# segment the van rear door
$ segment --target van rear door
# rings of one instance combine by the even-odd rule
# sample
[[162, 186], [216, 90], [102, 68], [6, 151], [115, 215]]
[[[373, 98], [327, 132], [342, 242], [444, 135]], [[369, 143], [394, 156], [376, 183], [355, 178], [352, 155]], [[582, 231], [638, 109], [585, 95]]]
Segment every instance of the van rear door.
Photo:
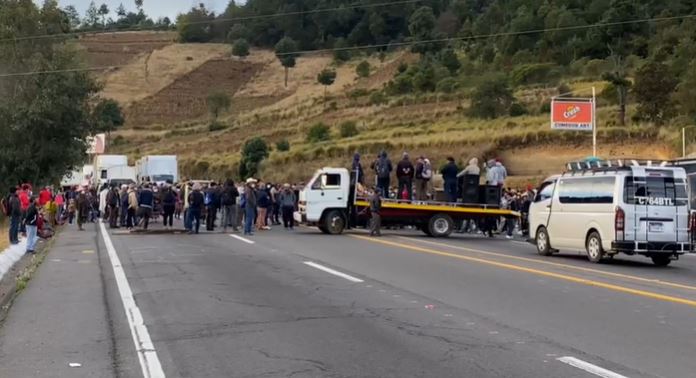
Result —
[[[636, 169], [633, 176], [627, 176], [624, 185], [624, 201], [626, 205], [626, 240], [634, 240], [640, 243], [665, 242], [675, 243], [688, 241], [688, 198], [686, 192], [686, 183], [684, 178], [674, 178], [674, 171], [668, 170]], [[647, 245], [642, 245], [638, 249], [647, 249]]]

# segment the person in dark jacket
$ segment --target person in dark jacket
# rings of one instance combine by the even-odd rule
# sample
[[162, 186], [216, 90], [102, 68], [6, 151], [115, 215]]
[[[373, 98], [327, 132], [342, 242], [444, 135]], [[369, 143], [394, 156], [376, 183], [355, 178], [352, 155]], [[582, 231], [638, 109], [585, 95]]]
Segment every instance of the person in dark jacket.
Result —
[[220, 196], [219, 189], [216, 183], [212, 182], [205, 194], [205, 204], [207, 213], [206, 216], [206, 231], [214, 231], [217, 214], [218, 210], [220, 207]]
[[377, 179], [377, 187], [381, 189], [383, 194], [389, 192], [390, 182], [390, 177], [393, 167], [391, 161], [389, 160], [385, 151], [382, 151], [379, 157], [373, 165]]
[[189, 205], [187, 213], [187, 217], [188, 219], [187, 223], [192, 228], [189, 230], [189, 234], [198, 234], [200, 229], [201, 214], [204, 207], [204, 196], [201, 190], [200, 184], [197, 183], [193, 185], [193, 191], [189, 193], [187, 201]]
[[381, 211], [382, 199], [381, 188], [375, 187], [372, 195], [370, 198], [370, 212], [371, 216], [370, 225], [370, 236], [381, 236]]
[[106, 202], [108, 214], [109, 224], [111, 229], [118, 228], [118, 217], [120, 205], [120, 194], [118, 189], [116, 185], [112, 185], [106, 197]]
[[[396, 173], [398, 182], [398, 190], [397, 197], [401, 199], [405, 199], [411, 202], [413, 191], [413, 180], [415, 173], [415, 169], [409, 158], [408, 153], [404, 152], [402, 159], [397, 165]], [[407, 198], [403, 198], [404, 190], [407, 194]]]
[[163, 218], [163, 222], [165, 229], [171, 229], [173, 226], [173, 221], [176, 204], [177, 200], [177, 196], [171, 186], [171, 183], [167, 183], [163, 188], [160, 194], [160, 201], [162, 205]]
[[282, 210], [282, 214], [283, 222], [285, 229], [294, 230], [294, 217], [295, 205], [296, 199], [295, 194], [291, 187], [289, 183], [285, 183], [283, 189], [279, 195], [279, 202]]
[[237, 199], [239, 196], [239, 192], [233, 180], [228, 179], [222, 192], [221, 197], [221, 203], [223, 212], [222, 214], [223, 232], [227, 232], [227, 227], [232, 227], [234, 232], [238, 232], [237, 213]]
[[352, 182], [356, 182], [364, 185], [364, 172], [360, 160], [361, 157], [359, 153], [355, 153], [353, 159], [351, 170], [351, 174]]
[[38, 238], [38, 228], [39, 214], [37, 206], [37, 199], [34, 197], [30, 197], [30, 204], [26, 212], [24, 220], [24, 224], [26, 228], [27, 232], [27, 242], [26, 253], [32, 254], [35, 253], [35, 248]]
[[19, 244], [19, 235], [21, 219], [22, 213], [21, 204], [17, 195], [16, 194], [16, 188], [10, 188], [10, 194], [6, 200], [7, 212], [10, 219], [9, 240], [12, 245]]
[[82, 188], [79, 192], [76, 199], [77, 215], [77, 220], [78, 228], [80, 231], [84, 230], [83, 226], [85, 222], [87, 222], [89, 214], [91, 210], [91, 204], [86, 192], [86, 189]]
[[257, 207], [256, 228], [258, 231], [265, 230], [270, 230], [270, 228], [267, 224], [267, 213], [268, 209], [271, 205], [271, 201], [270, 196], [263, 182], [259, 182], [258, 187], [259, 188], [256, 192], [257, 198]]
[[444, 182], [444, 189], [447, 196], [448, 201], [453, 203], [457, 202], [457, 174], [460, 172], [455, 162], [453, 157], [447, 157], [447, 164], [442, 168], [441, 172]]
[[255, 218], [256, 218], [257, 204], [258, 204], [257, 199], [256, 180], [252, 178], [248, 178], [246, 182], [246, 186], [244, 189], [244, 193], [242, 199], [242, 207], [244, 210], [244, 235], [253, 235], [254, 226]]
[[120, 202], [119, 207], [119, 227], [127, 227], [128, 199], [128, 186], [123, 184], [119, 193]]
[[143, 229], [146, 230], [148, 229], [150, 217], [152, 216], [154, 205], [155, 197], [153, 192], [150, 187], [150, 184], [146, 183], [143, 188], [140, 192], [138, 198], [138, 209], [139, 215], [142, 219], [143, 225]]

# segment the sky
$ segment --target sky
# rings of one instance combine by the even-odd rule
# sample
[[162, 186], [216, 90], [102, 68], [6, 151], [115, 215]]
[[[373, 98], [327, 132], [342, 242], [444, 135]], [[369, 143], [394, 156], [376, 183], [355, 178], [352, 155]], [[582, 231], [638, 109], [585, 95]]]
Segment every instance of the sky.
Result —
[[[230, 0], [144, 0], [144, 10], [147, 15], [154, 20], [167, 16], [174, 20], [177, 14], [188, 11], [192, 6], [196, 6], [201, 2], [205, 4], [207, 8], [213, 10], [217, 13], [223, 12]], [[104, 3], [108, 5], [111, 12], [110, 16], [116, 20], [115, 10], [122, 2], [127, 11], [136, 11], [134, 0], [93, 0], [98, 7]], [[69, 5], [74, 5], [83, 18], [85, 11], [92, 0], [59, 0], [59, 5], [62, 7]], [[39, 4], [43, 0], [34, 0]]]

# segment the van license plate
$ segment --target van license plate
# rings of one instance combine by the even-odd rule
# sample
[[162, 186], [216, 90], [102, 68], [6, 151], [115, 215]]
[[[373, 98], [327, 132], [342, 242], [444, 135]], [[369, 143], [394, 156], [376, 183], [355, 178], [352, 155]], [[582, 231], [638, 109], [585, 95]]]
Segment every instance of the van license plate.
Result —
[[658, 232], [660, 233], [664, 231], [663, 223], [659, 222], [650, 222], [649, 225], [649, 232]]

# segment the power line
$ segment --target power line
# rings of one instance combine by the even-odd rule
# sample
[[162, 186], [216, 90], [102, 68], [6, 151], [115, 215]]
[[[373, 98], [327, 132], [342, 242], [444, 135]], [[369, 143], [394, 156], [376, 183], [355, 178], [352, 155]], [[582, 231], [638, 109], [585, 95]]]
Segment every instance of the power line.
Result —
[[65, 73], [76, 72], [100, 71], [105, 70], [126, 67], [123, 65], [120, 66], [111, 66], [91, 67], [83, 68], [67, 69], [55, 70], [35, 71], [15, 73], [0, 74], [0, 78], [28, 76], [43, 74]]
[[[195, 25], [221, 23], [226, 22], [245, 21], [272, 18], [277, 18], [289, 16], [321, 13], [338, 11], [356, 9], [363, 9], [418, 3], [425, 0], [402, 0], [397, 1], [369, 4], [355, 4], [332, 8], [317, 9], [302, 11], [285, 12], [262, 15], [258, 15], [228, 18], [220, 18], [211, 20], [190, 22], [185, 25]], [[47, 39], [71, 37], [84, 35], [117, 33], [131, 31], [162, 31], [162, 27], [146, 28], [136, 26], [122, 29], [99, 30], [58, 34], [49, 34], [12, 38], [0, 39], [0, 43], [6, 43], [23, 41], [41, 39]]]
[[[395, 47], [408, 46], [422, 44], [450, 42], [511, 36], [535, 34], [543, 33], [553, 31], [559, 31], [578, 30], [602, 27], [640, 23], [664, 21], [696, 18], [696, 14], [689, 15], [662, 17], [602, 23], [589, 25], [535, 29], [526, 31], [512, 32], [506, 32], [459, 37], [444, 38], [419, 41], [410, 41], [347, 47], [310, 50], [301, 50], [290, 52], [276, 54], [280, 56], [293, 55], [301, 55], [339, 51], [360, 50], [387, 47]], [[66, 70], [24, 72], [20, 73], [1, 74], [0, 77], [27, 76], [35, 74], [43, 74], [67, 72], [92, 71], [97, 71], [112, 68], [116, 68], [125, 67], [125, 64], [121, 66], [113, 66]]]

